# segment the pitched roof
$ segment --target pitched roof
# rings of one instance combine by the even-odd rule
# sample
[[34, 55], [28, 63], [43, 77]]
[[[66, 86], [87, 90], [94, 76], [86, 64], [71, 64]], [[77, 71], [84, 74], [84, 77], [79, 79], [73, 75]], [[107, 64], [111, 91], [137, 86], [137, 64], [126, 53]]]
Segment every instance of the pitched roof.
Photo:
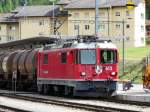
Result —
[[[13, 11], [15, 12], [19, 11], [18, 12], [15, 16], [16, 17], [25, 17], [25, 16], [29, 17], [33, 17], [48, 16], [52, 16], [53, 14], [53, 6], [51, 5], [43, 5], [39, 6], [24, 6], [19, 8]], [[56, 5], [55, 4], [54, 11], [55, 13], [59, 11], [59, 7]]]
[[[82, 8], [80, 9], [84, 8], [82, 9], [87, 8], [95, 8], [95, 0], [78, 0], [74, 1], [68, 4], [65, 8], [68, 9], [76, 9], [74, 8], [78, 9], [76, 8]], [[126, 2], [127, 4], [126, 0], [100, 0], [99, 7], [99, 8], [103, 8], [114, 7], [126, 6]], [[134, 4], [137, 5], [140, 3], [140, 0], [133, 0]]]
[[60, 1], [56, 3], [59, 5], [66, 5], [76, 0], [60, 0]]
[[7, 13], [0, 16], [0, 23], [13, 23], [18, 22], [18, 19], [17, 19], [13, 17], [15, 15], [11, 13]]

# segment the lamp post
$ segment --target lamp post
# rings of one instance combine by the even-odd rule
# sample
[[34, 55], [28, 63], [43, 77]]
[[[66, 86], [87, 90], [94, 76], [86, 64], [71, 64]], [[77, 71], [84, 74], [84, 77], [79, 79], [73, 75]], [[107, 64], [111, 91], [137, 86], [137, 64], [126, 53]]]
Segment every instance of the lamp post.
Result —
[[52, 1], [53, 3], [53, 34], [56, 35], [55, 28], [55, 10], [54, 12], [55, 8], [54, 0]]
[[[122, 41], [122, 75], [124, 75], [125, 68], [124, 70], [125, 66], [125, 22], [123, 18], [122, 24], [123, 26], [122, 25], [123, 29], [122, 36], [123, 34]], [[127, 0], [127, 2], [126, 6], [128, 10], [133, 10], [134, 6], [135, 6], [132, 0]]]
[[53, 35], [56, 35], [55, 27], [56, 29], [55, 22], [55, 0], [50, 0], [48, 1], [52, 2], [53, 6], [53, 14], [52, 12], [53, 24], [52, 22], [53, 26]]
[[125, 22], [123, 18], [122, 24], [123, 26], [122, 25], [123, 29], [122, 32], [123, 30], [122, 35], [123, 35], [122, 40], [122, 73], [124, 76], [124, 72], [125, 60], [125, 30], [124, 25], [125, 27]]
[[99, 4], [100, 0], [95, 0], [95, 36], [99, 35], [98, 34], [98, 30], [99, 22]]

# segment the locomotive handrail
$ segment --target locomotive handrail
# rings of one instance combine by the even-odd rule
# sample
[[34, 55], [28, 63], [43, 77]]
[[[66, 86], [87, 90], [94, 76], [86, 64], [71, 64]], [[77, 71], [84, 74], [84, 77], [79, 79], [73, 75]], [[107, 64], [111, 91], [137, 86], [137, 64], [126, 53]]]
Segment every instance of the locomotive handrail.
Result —
[[110, 39], [107, 39], [95, 36], [91, 35], [78, 35], [78, 36], [72, 38], [68, 38], [64, 39], [66, 38], [62, 39], [67, 42], [73, 41], [84, 42], [102, 42], [100, 43], [109, 42], [107, 43], [112, 42]]

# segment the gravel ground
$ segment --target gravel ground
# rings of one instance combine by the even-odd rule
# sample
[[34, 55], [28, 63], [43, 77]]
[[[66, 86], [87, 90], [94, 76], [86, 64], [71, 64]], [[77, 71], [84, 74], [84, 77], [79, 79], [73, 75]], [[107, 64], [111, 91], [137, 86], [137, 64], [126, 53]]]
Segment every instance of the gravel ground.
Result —
[[[27, 109], [31, 111], [40, 112], [63, 112], [61, 111], [68, 112], [90, 112], [88, 111], [75, 109], [64, 107], [52, 105], [39, 103], [34, 103], [29, 101], [13, 100], [8, 98], [0, 97], [0, 104], [3, 105], [14, 107], [16, 107], [20, 109]], [[150, 107], [143, 107], [134, 105], [130, 106], [132, 105], [126, 105], [117, 103], [102, 101], [99, 99], [95, 100], [81, 99], [73, 99], [60, 97], [44, 96], [33, 94], [21, 94], [24, 95], [36, 97], [48, 99], [55, 99], [53, 100], [57, 99], [63, 101], [79, 103], [94, 105], [109, 107], [125, 109], [134, 110], [142, 112], [150, 112]], [[142, 86], [143, 85], [134, 85], [132, 89], [127, 92], [134, 91], [143, 91]], [[120, 83], [118, 87], [119, 91], [120, 92], [124, 92], [120, 90], [122, 90], [122, 86]], [[150, 97], [150, 94], [148, 94], [149, 95]], [[126, 91], [125, 93], [127, 93]]]
[[53, 100], [57, 99], [61, 101], [71, 102], [78, 103], [93, 105], [108, 107], [116, 108], [125, 109], [134, 110], [142, 112], [150, 112], [150, 107], [143, 107], [134, 105], [124, 104], [109, 102], [105, 101], [101, 101], [101, 99], [93, 100], [95, 99], [91, 100], [82, 98], [83, 99], [78, 99], [74, 98], [74, 99], [59, 97], [48, 96], [34, 95], [27, 94], [24, 96], [30, 96], [38, 98], [49, 99], [53, 99]]
[[7, 110], [9, 109], [4, 109], [0, 108], [0, 112], [14, 112], [16, 111]]
[[[39, 103], [35, 103], [28, 101], [19, 100], [13, 99], [2, 97], [0, 97], [0, 105], [6, 105], [4, 106], [14, 107], [20, 109], [26, 110], [34, 112], [90, 112], [88, 111], [82, 110], [66, 107], [58, 106], [46, 104]], [[4, 111], [7, 112], [9, 111]]]

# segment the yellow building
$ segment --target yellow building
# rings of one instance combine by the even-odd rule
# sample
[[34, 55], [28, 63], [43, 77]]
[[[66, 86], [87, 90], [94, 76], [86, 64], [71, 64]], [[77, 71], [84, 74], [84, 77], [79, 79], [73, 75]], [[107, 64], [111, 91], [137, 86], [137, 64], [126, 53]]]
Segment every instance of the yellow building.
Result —
[[[67, 19], [67, 13], [63, 13], [59, 10], [59, 6], [55, 5], [54, 7], [52, 6], [46, 5], [48, 6], [25, 6], [19, 9], [18, 13], [14, 16], [19, 19], [19, 35], [20, 39], [22, 39], [34, 37], [41, 36], [50, 37], [52, 35], [57, 34], [62, 35], [66, 35], [68, 29], [65, 27], [64, 29], [62, 25], [62, 27], [55, 31], [54, 29], [58, 29], [56, 28], [59, 27], [62, 22], [64, 23], [62, 24], [67, 24], [67, 21], [63, 22]], [[54, 12], [53, 10], [54, 8]]]
[[[107, 37], [119, 43], [123, 40], [122, 39], [124, 36], [126, 41], [127, 46], [144, 46], [145, 44], [145, 3], [141, 0], [133, 0], [135, 6], [134, 9], [129, 11], [126, 7], [127, 0], [100, 0], [99, 9], [99, 36], [102, 37]], [[69, 11], [67, 12], [72, 15], [68, 19], [68, 26], [69, 32], [68, 30], [68, 35], [94, 35], [95, 33], [95, 0], [78, 0], [71, 2], [64, 8]]]
[[[68, 17], [68, 12], [66, 11], [60, 11], [60, 10], [59, 6], [55, 5], [54, 7], [52, 6], [47, 5], [45, 6], [25, 6], [16, 8], [16, 9], [9, 14], [5, 14], [1, 16], [0, 21], [0, 42], [2, 43], [6, 42], [11, 41], [22, 39], [37, 37], [41, 36], [48, 37], [49, 37], [53, 35], [67, 35], [68, 33], [68, 20], [67, 15]], [[54, 12], [53, 10], [54, 8]]]
[[9, 41], [18, 40], [19, 38], [19, 25], [18, 20], [14, 18], [12, 20], [12, 17], [13, 15], [9, 13], [7, 14], [5, 14], [1, 15], [0, 20], [0, 43], [9, 42]]
[[[95, 0], [60, 0], [54, 7], [49, 5], [41, 6], [27, 6], [19, 7], [14, 10], [9, 17], [3, 17], [7, 20], [0, 19], [0, 38], [1, 42], [6, 42], [10, 40], [15, 40], [20, 39], [31, 38], [39, 36], [51, 37], [53, 35], [65, 36], [88, 35], [95, 35]], [[125, 37], [126, 46], [145, 46], [145, 3], [141, 0], [133, 0], [135, 5], [134, 9], [129, 11], [126, 7], [127, 0], [100, 0], [99, 9], [99, 31], [98, 36], [103, 37], [111, 39], [118, 44], [122, 45], [122, 38]]]

